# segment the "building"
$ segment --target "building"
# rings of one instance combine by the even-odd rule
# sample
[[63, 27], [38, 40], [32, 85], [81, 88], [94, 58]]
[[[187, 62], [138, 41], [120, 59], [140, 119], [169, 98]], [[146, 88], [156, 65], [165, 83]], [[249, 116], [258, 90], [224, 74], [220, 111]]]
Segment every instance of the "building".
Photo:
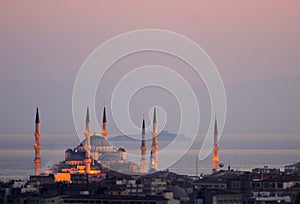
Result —
[[203, 178], [205, 179], [199, 179], [193, 182], [193, 187], [197, 189], [227, 189], [227, 181], [222, 179], [209, 179]]
[[107, 123], [105, 106], [103, 112], [102, 131], [102, 135], [98, 135], [98, 134], [95, 128], [93, 135], [90, 135], [90, 126], [89, 109], [87, 109], [86, 118], [86, 123], [85, 138], [78, 146], [73, 149], [67, 149], [65, 152], [65, 160], [58, 163], [54, 165], [45, 172], [48, 174], [55, 174], [55, 182], [71, 182], [73, 178], [78, 178], [75, 176], [71, 176], [74, 174], [88, 174], [94, 177], [89, 178], [93, 181], [93, 178], [97, 179], [97, 177], [105, 176], [105, 172], [106, 172], [110, 169], [121, 172], [128, 173], [137, 173], [139, 169], [138, 165], [126, 160], [126, 150], [123, 148], [117, 148], [111, 144], [108, 138], [108, 134], [106, 128]]
[[154, 195], [162, 193], [167, 187], [167, 183], [165, 179], [157, 178], [152, 178], [150, 179], [144, 180], [144, 190], [146, 194], [150, 195]]
[[197, 204], [241, 204], [243, 203], [242, 194], [240, 193], [235, 192], [227, 190], [221, 189], [202, 189], [197, 191], [194, 199], [194, 203]]
[[299, 162], [289, 165], [284, 166], [284, 173], [288, 175], [292, 175], [292, 174], [296, 175], [300, 175], [300, 162]]
[[38, 196], [32, 196], [28, 198], [27, 203], [28, 204], [48, 204], [52, 203], [59, 204], [63, 204], [63, 199], [62, 201], [61, 196], [50, 196], [46, 195], [40, 196], [40, 195]]
[[252, 169], [253, 174], [254, 173], [263, 174], [280, 174], [280, 172], [281, 174], [280, 169], [276, 168], [270, 168], [267, 166], [262, 167], [264, 168], [256, 168]]
[[126, 196], [118, 195], [113, 196], [97, 195], [86, 195], [68, 196], [62, 197], [63, 203], [67, 204], [78, 203], [94, 203], [105, 204], [109, 203], [122, 204], [128, 204], [132, 203], [141, 204], [178, 204], [181, 202], [178, 200], [173, 198], [173, 194], [171, 192], [167, 192], [162, 195], [157, 195], [153, 196], [149, 195], [143, 196]]

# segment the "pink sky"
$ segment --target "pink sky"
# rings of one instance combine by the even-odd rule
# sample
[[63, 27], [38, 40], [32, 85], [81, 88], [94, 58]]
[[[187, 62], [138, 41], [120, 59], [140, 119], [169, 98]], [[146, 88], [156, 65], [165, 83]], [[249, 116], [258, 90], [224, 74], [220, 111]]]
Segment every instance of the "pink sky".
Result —
[[[33, 70], [47, 75], [49, 79], [60, 79], [53, 70], [60, 72], [62, 68], [73, 76], [85, 57], [102, 42], [118, 34], [132, 30], [146, 28], [158, 28], [170, 30], [186, 35], [202, 46], [214, 60], [220, 71], [225, 82], [249, 81], [300, 75], [299, 63], [300, 43], [299, 37], [300, 33], [300, 1], [236, 1], [190, 1], [183, 3], [179, 1], [65, 1], [51, 1], [47, 3], [39, 1], [2, 1], [0, 6], [1, 52], [7, 64], [12, 66], [8, 70], [7, 66], [2, 66], [3, 74], [13, 77], [28, 78], [28, 72], [21, 68], [12, 56], [18, 56], [21, 63]], [[27, 61], [29, 57], [39, 58], [33, 63]], [[240, 77], [232, 77], [236, 74]]]
[[[0, 93], [1, 97], [0, 116], [0, 132], [10, 133], [17, 123], [19, 130], [13, 130], [20, 133], [27, 132], [31, 133], [33, 112], [36, 100], [40, 102], [46, 125], [46, 131], [59, 133], [73, 130], [71, 107], [72, 88], [77, 73], [87, 56], [102, 43], [114, 36], [132, 30], [150, 28], [164, 29], [180, 33], [192, 39], [205, 49], [217, 66], [224, 81], [228, 96], [228, 116], [226, 127], [234, 133], [237, 128], [239, 132], [250, 130], [256, 132], [280, 131], [285, 132], [299, 132], [300, 108], [299, 84], [300, 74], [300, 1], [259, 0], [203, 1], [139, 1], [11, 1], [0, 1]], [[64, 122], [63, 128], [60, 121], [55, 119], [59, 115]]]

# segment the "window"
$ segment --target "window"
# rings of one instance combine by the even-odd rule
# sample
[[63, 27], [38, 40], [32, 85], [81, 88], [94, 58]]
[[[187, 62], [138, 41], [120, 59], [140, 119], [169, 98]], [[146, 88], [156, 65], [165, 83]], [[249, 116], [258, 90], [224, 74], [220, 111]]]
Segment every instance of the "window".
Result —
[[264, 183], [263, 186], [265, 188], [269, 188], [270, 184], [269, 186], [269, 183]]
[[272, 189], [273, 188], [277, 187], [275, 185], [275, 183], [272, 183], [271, 187], [272, 185]]

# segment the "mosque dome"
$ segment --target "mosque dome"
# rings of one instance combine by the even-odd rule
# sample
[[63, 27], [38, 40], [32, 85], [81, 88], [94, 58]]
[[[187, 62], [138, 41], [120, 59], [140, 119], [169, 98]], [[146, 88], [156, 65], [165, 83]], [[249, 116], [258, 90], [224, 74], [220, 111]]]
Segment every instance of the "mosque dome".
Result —
[[[110, 146], [112, 146], [112, 145], [108, 140], [101, 136], [97, 135], [94, 135], [90, 137], [90, 145], [93, 147]], [[86, 142], [86, 139], [84, 139], [80, 145], [80, 146], [84, 146]]]
[[120, 156], [118, 154], [112, 153], [107, 153], [103, 155], [98, 158], [98, 160], [102, 161], [103, 162], [118, 161], [120, 160]]
[[127, 151], [125, 149], [121, 147], [121, 148], [118, 149], [118, 151], [125, 152]]

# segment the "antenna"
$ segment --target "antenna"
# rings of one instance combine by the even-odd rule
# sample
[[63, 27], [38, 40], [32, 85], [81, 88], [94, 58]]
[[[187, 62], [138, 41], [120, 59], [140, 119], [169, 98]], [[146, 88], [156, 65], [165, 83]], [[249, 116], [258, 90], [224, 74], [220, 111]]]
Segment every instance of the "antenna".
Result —
[[198, 175], [198, 156], [196, 154], [196, 178]]

